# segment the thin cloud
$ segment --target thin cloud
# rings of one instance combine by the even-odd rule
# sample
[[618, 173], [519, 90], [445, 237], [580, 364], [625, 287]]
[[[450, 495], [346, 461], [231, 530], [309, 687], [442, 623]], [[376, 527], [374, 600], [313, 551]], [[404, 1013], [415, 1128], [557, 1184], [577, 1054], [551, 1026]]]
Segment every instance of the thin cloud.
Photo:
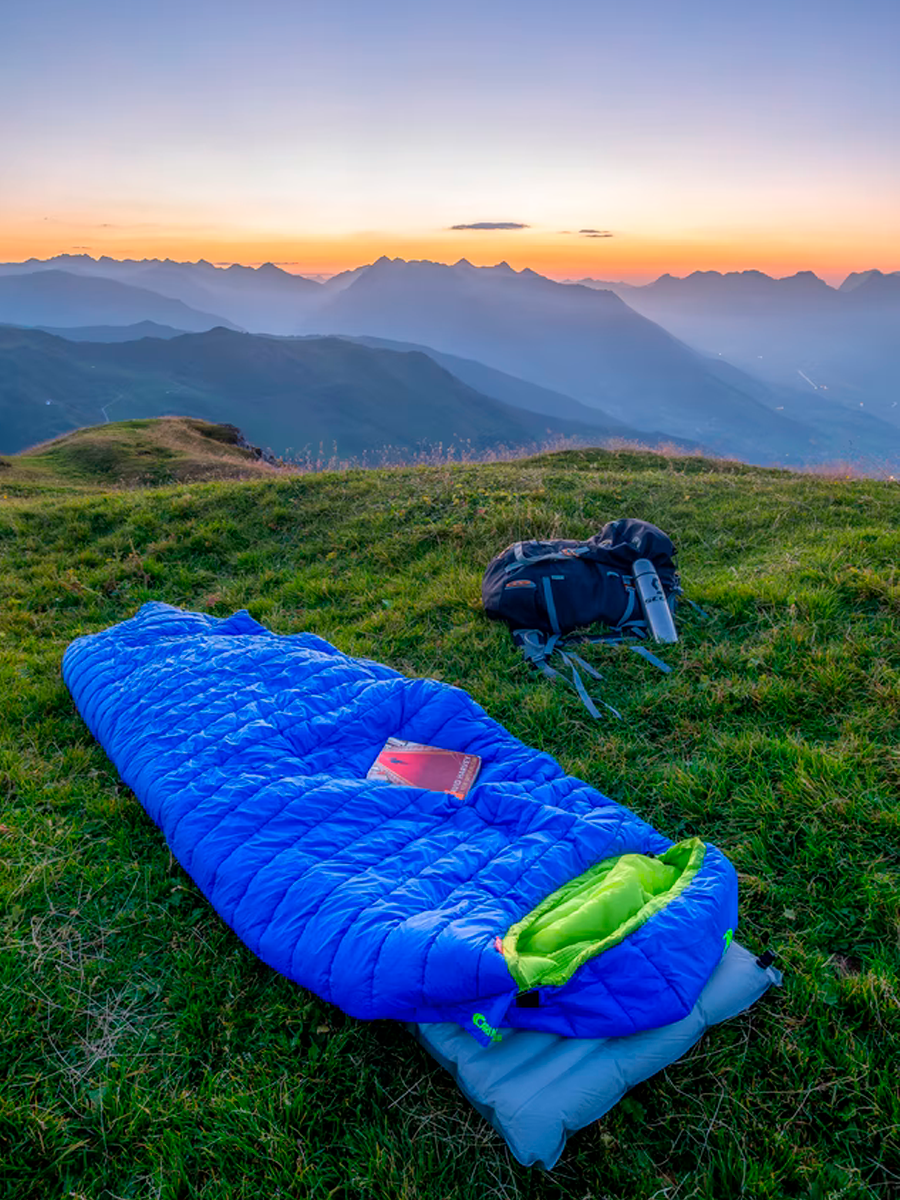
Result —
[[468, 224], [456, 224], [449, 228], [454, 231], [477, 230], [518, 230], [530, 228], [528, 224], [513, 222], [477, 222]]
[[564, 236], [576, 236], [605, 238], [611, 238], [615, 236], [611, 231], [588, 228], [584, 228], [577, 231], [565, 230], [559, 231], [559, 235]]

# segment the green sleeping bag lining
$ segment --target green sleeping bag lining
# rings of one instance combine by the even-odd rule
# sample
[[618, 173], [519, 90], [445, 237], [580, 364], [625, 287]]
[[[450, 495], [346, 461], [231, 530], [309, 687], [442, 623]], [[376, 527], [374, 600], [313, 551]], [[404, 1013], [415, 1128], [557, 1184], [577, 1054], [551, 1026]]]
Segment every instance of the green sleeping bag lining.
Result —
[[554, 892], [507, 931], [501, 946], [508, 967], [520, 990], [563, 985], [584, 962], [615, 946], [685, 890], [702, 865], [706, 847], [700, 839], [692, 838], [676, 844], [660, 857], [629, 853], [604, 860]]

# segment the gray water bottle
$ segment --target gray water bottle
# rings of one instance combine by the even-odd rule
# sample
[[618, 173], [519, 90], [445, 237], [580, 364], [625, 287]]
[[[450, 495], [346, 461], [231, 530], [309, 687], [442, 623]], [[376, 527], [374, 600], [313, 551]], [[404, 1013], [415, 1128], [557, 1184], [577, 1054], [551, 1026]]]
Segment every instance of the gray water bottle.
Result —
[[634, 562], [633, 574], [644, 615], [654, 640], [658, 642], [672, 643], [678, 640], [672, 614], [659, 576], [652, 562], [647, 559], [639, 559]]

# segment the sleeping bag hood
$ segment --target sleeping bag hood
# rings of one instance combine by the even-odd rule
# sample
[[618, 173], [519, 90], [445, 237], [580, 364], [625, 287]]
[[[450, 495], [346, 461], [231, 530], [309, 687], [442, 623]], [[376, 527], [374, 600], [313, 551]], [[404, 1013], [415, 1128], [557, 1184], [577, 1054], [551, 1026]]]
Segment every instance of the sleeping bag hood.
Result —
[[[551, 757], [519, 742], [461, 690], [430, 679], [410, 679], [379, 663], [347, 656], [313, 634], [273, 635], [243, 611], [223, 620], [153, 602], [128, 621], [70, 644], [62, 671], [81, 714], [188, 874], [239, 938], [271, 967], [356, 1017], [459, 1023], [486, 1045], [503, 1025], [587, 1038], [623, 1035], [673, 1022], [688, 1014], [731, 939], [737, 920], [737, 883], [733, 868], [716, 848], [695, 838], [675, 844], [625, 808], [565, 772]], [[366, 775], [389, 736], [481, 756], [481, 773], [466, 797], [369, 780]]]

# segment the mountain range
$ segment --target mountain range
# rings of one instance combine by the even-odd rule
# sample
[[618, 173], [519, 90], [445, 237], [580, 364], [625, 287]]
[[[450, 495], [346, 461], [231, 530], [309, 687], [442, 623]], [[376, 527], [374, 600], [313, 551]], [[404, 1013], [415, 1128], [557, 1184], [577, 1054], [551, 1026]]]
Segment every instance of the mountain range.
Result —
[[281, 456], [383, 460], [441, 449], [461, 456], [495, 448], [536, 446], [558, 437], [597, 442], [612, 436], [638, 437], [635, 430], [598, 420], [590, 423], [539, 414], [505, 404], [467, 386], [425, 354], [369, 347], [338, 337], [272, 338], [219, 329], [171, 338], [101, 343], [72, 341], [34, 330], [0, 326], [0, 453], [11, 453], [82, 426], [141, 417], [185, 415], [239, 425], [249, 439]]
[[173, 326], [183, 331], [199, 331], [219, 325], [236, 328], [230, 321], [219, 316], [192, 308], [179, 299], [167, 297], [153, 291], [101, 277], [87, 278], [62, 271], [49, 270], [28, 274], [0, 277], [0, 323], [34, 326], [43, 325], [60, 327], [96, 324], [126, 325], [143, 321]]
[[[198, 310], [205, 315], [216, 314], [207, 325], [179, 323], [181, 329], [197, 330], [216, 326], [239, 327], [247, 331], [289, 335], [302, 332], [304, 317], [325, 295], [322, 284], [287, 272], [270, 263], [254, 268], [235, 264], [223, 269], [203, 260], [196, 263], [180, 263], [170, 260], [116, 260], [105, 256], [96, 260], [85, 254], [59, 256], [49, 260], [32, 259], [22, 264], [0, 264], [0, 278], [57, 269], [80, 279], [107, 279], [132, 287], [149, 290]], [[126, 324], [136, 320], [149, 319], [179, 325], [175, 322], [147, 315], [108, 323]], [[89, 317], [75, 323], [83, 325], [101, 323], [101, 318]], [[25, 323], [64, 325], [72, 322], [47, 320]]]
[[375, 336], [427, 345], [437, 351], [469, 358], [559, 392], [643, 430], [663, 429], [679, 437], [693, 439], [716, 451], [751, 457], [768, 454], [786, 459], [809, 452], [811, 433], [793, 426], [734, 380], [722, 380], [703, 356], [633, 310], [614, 294], [557, 283], [527, 269], [517, 273], [506, 265], [480, 269], [464, 261], [453, 265], [383, 259], [376, 262], [314, 313], [306, 327], [322, 332]]
[[632, 308], [709, 355], [719, 356], [767, 382], [854, 409], [862, 408], [900, 429], [900, 271], [889, 274], [873, 270], [852, 274], [835, 289], [808, 271], [777, 280], [755, 270], [736, 273], [696, 272], [682, 279], [664, 275], [650, 284], [639, 286], [595, 280], [582, 280], [578, 285], [615, 293]]
[[[174, 352], [164, 348], [181, 331], [251, 330], [268, 335], [353, 338], [361, 349], [425, 357], [456, 383], [460, 417], [447, 436], [448, 386], [418, 392], [418, 416], [383, 399], [379, 419], [361, 418], [357, 437], [333, 404], [319, 404], [302, 444], [342, 439], [341, 453], [356, 455], [367, 437], [407, 447], [409, 430], [429, 429], [425, 437], [470, 436], [482, 445], [487, 434], [463, 400], [469, 391], [504, 408], [506, 428], [491, 435], [511, 445], [538, 413], [550, 419], [553, 435], [579, 427], [584, 436], [672, 437], [748, 461], [791, 465], [848, 457], [900, 462], [900, 414], [896, 349], [900, 309], [900, 273], [856, 272], [837, 290], [808, 272], [778, 280], [758, 272], [697, 272], [682, 280], [667, 275], [644, 287], [593, 280], [559, 283], [526, 269], [383, 259], [322, 282], [293, 275], [270, 263], [258, 268], [153, 260], [125, 262], [74, 255], [0, 266], [0, 322], [47, 329], [71, 342], [127, 345], [128, 404], [161, 403], [160, 396], [191, 397], [193, 415], [245, 425], [251, 437], [274, 447], [296, 445], [294, 428], [270, 437], [255, 431], [235, 408], [260, 409], [259, 397], [269, 394], [274, 351], [245, 336], [227, 344], [233, 378], [215, 380], [208, 366], [177, 381]], [[332, 394], [359, 415], [371, 401], [360, 372], [342, 373], [336, 352], [327, 362], [334, 371]], [[11, 367], [9, 338], [0, 345], [0, 413], [9, 413]], [[74, 373], [69, 395], [81, 396], [83, 363], [57, 349], [50, 358]], [[286, 420], [289, 381], [282, 374], [276, 388], [278, 421]], [[113, 368], [105, 349], [94, 355], [93, 370]], [[137, 361], [153, 385], [136, 385]], [[312, 404], [309, 393], [298, 391], [294, 407]], [[313, 391], [321, 400], [327, 381], [320, 376]], [[57, 373], [56, 404], [67, 386]]]

